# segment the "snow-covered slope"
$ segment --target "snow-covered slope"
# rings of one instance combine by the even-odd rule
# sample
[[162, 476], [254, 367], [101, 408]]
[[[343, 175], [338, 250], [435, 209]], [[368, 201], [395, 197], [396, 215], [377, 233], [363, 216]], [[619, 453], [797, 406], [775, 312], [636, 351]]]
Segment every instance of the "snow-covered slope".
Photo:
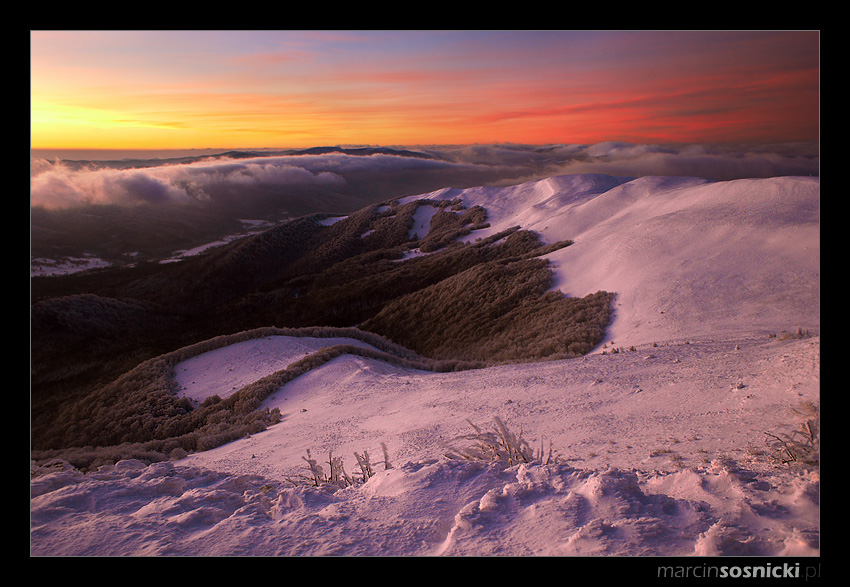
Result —
[[819, 321], [819, 178], [781, 178], [712, 182], [694, 178], [646, 177], [634, 179], [582, 175], [555, 177], [510, 188], [481, 188], [437, 192], [430, 197], [460, 197], [468, 204], [485, 206], [492, 224], [488, 234], [515, 225], [541, 233], [548, 242], [570, 239], [576, 243], [548, 256], [555, 263], [556, 287], [568, 295], [581, 296], [600, 290], [618, 293], [617, 318], [609, 334], [616, 343], [632, 345], [664, 340], [773, 331], [790, 327], [817, 328]]
[[[177, 461], [149, 466], [130, 460], [85, 476], [74, 470], [39, 470], [31, 482], [32, 550], [33, 554], [316, 555], [813, 555], [819, 552], [819, 482], [816, 470], [777, 464], [766, 452], [767, 431], [781, 436], [795, 429], [802, 417], [791, 410], [819, 400], [819, 181], [815, 178], [776, 178], [713, 183], [691, 178], [649, 177], [634, 179], [594, 175], [557, 177], [507, 188], [446, 189], [419, 197], [454, 199], [487, 209], [492, 227], [468, 237], [472, 239], [516, 225], [540, 232], [546, 241], [573, 239], [576, 244], [551, 254], [557, 289], [578, 297], [601, 289], [617, 293], [616, 312], [607, 342], [586, 358], [449, 373], [432, 373], [407, 369], [344, 354], [281, 387], [265, 404], [282, 410], [283, 420], [262, 433]], [[214, 351], [178, 365], [175, 371], [187, 394], [198, 399], [254, 380], [333, 340], [269, 337]], [[446, 459], [446, 442], [473, 431], [468, 421], [488, 429], [496, 415], [533, 445], [554, 451], [550, 462], [509, 466]], [[327, 470], [328, 453], [341, 457], [349, 474], [358, 469], [354, 453], [370, 452], [375, 474], [364, 484], [341, 489], [305, 485], [307, 450]], [[392, 467], [384, 471], [382, 442]], [[801, 327], [804, 336], [782, 336]]]

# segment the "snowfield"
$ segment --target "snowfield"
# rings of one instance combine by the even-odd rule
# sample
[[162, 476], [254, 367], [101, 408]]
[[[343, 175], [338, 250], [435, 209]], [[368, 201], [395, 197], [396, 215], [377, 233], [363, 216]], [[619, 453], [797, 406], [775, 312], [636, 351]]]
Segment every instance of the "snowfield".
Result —
[[[601, 290], [617, 292], [614, 320], [606, 340], [592, 353], [579, 359], [502, 366], [452, 373], [422, 372], [352, 355], [338, 357], [284, 385], [263, 405], [280, 409], [283, 421], [258, 434], [175, 461], [151, 464], [127, 460], [85, 475], [69, 467], [33, 467], [31, 478], [31, 554], [36, 555], [92, 555], [275, 556], [279, 555], [460, 556], [516, 555], [587, 556], [817, 556], [820, 552], [819, 477], [817, 467], [780, 463], [772, 457], [768, 434], [786, 437], [801, 425], [801, 408], [819, 402], [819, 179], [796, 177], [713, 182], [692, 178], [583, 175], [555, 177], [506, 188], [446, 189], [416, 197], [461, 200], [487, 209], [491, 227], [468, 236], [473, 240], [516, 225], [539, 232], [547, 243], [571, 238], [576, 244], [550, 254], [557, 289], [578, 297]], [[323, 347], [356, 340], [274, 336], [234, 344], [188, 360], [174, 368], [183, 393], [200, 401], [213, 394], [224, 396]], [[491, 430], [497, 417], [543, 458], [519, 464], [447, 458], [449, 447], [464, 447], [473, 425]], [[329, 456], [341, 458], [348, 475], [358, 474], [366, 450], [373, 470], [367, 481], [344, 487], [312, 484], [307, 455], [329, 472]]]

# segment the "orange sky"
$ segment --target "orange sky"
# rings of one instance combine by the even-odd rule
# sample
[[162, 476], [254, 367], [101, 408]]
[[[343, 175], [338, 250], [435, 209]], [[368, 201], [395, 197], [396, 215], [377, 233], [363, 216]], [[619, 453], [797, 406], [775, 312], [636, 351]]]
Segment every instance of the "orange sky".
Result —
[[817, 141], [819, 136], [819, 32], [407, 31], [35, 31], [31, 33], [31, 148], [98, 149], [278, 148], [349, 144], [401, 145], [491, 143], [590, 143], [614, 140], [634, 142], [756, 142]]

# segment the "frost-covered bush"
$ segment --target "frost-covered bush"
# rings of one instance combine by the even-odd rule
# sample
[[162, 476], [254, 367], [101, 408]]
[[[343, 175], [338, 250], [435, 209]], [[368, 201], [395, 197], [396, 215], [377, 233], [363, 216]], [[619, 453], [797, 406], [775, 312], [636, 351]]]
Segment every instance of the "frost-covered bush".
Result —
[[[294, 478], [287, 479], [297, 485], [307, 484], [318, 487], [344, 488], [363, 484], [375, 475], [374, 465], [371, 461], [368, 451], [364, 451], [363, 454], [354, 453], [360, 472], [359, 474], [347, 474], [342, 457], [334, 456], [332, 451], [328, 452], [327, 465], [330, 472], [326, 473], [322, 464], [312, 456], [310, 450], [307, 450], [307, 454], [301, 458], [307, 463], [307, 474]], [[381, 443], [384, 461], [384, 471], [393, 468], [389, 461], [386, 445]]]
[[[489, 431], [484, 430], [469, 421], [475, 432], [454, 438], [455, 441], [462, 440], [470, 441], [469, 445], [459, 448], [447, 442], [445, 457], [452, 459], [495, 462], [509, 467], [521, 463], [541, 462], [543, 458], [542, 446], [536, 455], [528, 442], [522, 436], [522, 431], [518, 434], [513, 433], [499, 417], [493, 417], [494, 427]], [[549, 457], [551, 459], [551, 447]]]
[[561, 292], [550, 291], [552, 275], [547, 261], [538, 257], [512, 260], [496, 260], [480, 264], [388, 304], [376, 315], [361, 325], [363, 329], [378, 333], [393, 341], [422, 355], [436, 359], [450, 359], [487, 362], [491, 364], [576, 357], [587, 353], [602, 340], [610, 320], [613, 294], [601, 291], [581, 298], [566, 297]]

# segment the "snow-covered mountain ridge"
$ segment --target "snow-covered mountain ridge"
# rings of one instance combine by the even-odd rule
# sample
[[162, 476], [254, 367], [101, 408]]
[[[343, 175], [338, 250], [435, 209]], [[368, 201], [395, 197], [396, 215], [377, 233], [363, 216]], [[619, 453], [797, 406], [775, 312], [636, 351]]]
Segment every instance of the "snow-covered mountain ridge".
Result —
[[[31, 482], [32, 554], [152, 555], [811, 555], [819, 553], [819, 481], [816, 469], [776, 464], [766, 445], [766, 432], [787, 433], [800, 423], [792, 409], [819, 402], [819, 179], [788, 177], [721, 182], [665, 177], [560, 176], [506, 188], [446, 189], [406, 199], [461, 199], [465, 205], [486, 208], [490, 227], [468, 235], [470, 241], [518, 225], [541, 234], [547, 243], [571, 238], [575, 244], [547, 255], [556, 274], [555, 288], [575, 297], [601, 290], [616, 292], [615, 314], [606, 341], [585, 358], [494, 367], [455, 373], [434, 373], [391, 366], [380, 361], [345, 354], [285, 384], [263, 407], [279, 407], [284, 419], [262, 433], [168, 463], [125, 461], [86, 475], [74, 470], [39, 469]], [[187, 394], [202, 399], [227, 376], [241, 385], [333, 341], [267, 338], [218, 350], [175, 366]], [[551, 442], [557, 462], [508, 466], [445, 459], [445, 443], [471, 431], [468, 421], [487, 428], [496, 415], [534, 444]], [[356, 468], [354, 452], [380, 455], [383, 442], [393, 468], [378, 466], [367, 483], [344, 488], [293, 483], [304, 472], [307, 450], [322, 464], [330, 453], [343, 457], [349, 473]]]
[[[602, 290], [618, 293], [618, 316], [610, 331], [611, 339], [631, 344], [715, 335], [719, 332], [741, 334], [795, 327], [817, 329], [819, 315], [819, 178], [797, 177], [710, 182], [701, 179], [666, 177], [616, 178], [609, 176], [560, 176], [507, 188], [475, 188], [467, 190], [444, 190], [427, 195], [432, 198], [461, 198], [467, 206], [480, 205], [487, 209], [492, 234], [515, 224], [542, 234], [548, 243], [571, 238], [575, 243], [548, 256], [555, 264], [556, 288], [573, 297]], [[797, 326], [781, 323], [790, 318]]]

